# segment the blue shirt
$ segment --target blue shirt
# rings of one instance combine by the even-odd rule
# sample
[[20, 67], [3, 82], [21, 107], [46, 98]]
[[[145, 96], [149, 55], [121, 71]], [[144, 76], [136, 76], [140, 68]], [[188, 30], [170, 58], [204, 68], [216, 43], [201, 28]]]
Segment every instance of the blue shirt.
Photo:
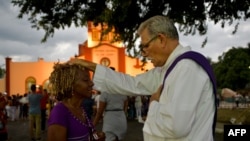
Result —
[[40, 101], [42, 98], [43, 97], [42, 94], [30, 93], [32, 94], [28, 94], [29, 108], [29, 114], [41, 114], [40, 105]]

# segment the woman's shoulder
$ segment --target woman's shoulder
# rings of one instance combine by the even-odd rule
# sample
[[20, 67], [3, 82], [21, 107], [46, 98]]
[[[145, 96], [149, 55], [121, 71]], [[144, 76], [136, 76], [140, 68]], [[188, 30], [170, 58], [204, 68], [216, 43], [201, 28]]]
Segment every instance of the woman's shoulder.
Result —
[[60, 115], [58, 114], [63, 115], [64, 115], [70, 112], [69, 111], [68, 109], [63, 102], [58, 102], [52, 109], [51, 114], [56, 113], [56, 115]]
[[63, 125], [65, 126], [67, 122], [67, 117], [69, 116], [69, 112], [67, 108], [62, 102], [58, 102], [53, 108], [51, 112], [49, 117], [48, 122], [49, 125], [54, 124], [58, 124]]
[[59, 109], [63, 110], [67, 110], [67, 108], [64, 103], [60, 101], [61, 102], [57, 102], [57, 104], [52, 108], [54, 109], [58, 109], [59, 111]]

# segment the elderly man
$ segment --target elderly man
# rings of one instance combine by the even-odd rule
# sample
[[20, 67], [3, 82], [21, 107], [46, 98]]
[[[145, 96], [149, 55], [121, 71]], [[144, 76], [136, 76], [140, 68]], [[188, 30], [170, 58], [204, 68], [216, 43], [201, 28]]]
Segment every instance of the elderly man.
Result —
[[[178, 57], [186, 53], [191, 51], [191, 47], [183, 47], [179, 42], [179, 38], [177, 30], [172, 21], [166, 17], [162, 16], [155, 16], [143, 22], [138, 29], [138, 33], [141, 38], [141, 43], [140, 48], [143, 56], [152, 62], [155, 67], [148, 71], [135, 77], [113, 71], [108, 68], [98, 64], [85, 60], [76, 59], [69, 62], [70, 63], [77, 63], [86, 67], [95, 72], [93, 79], [95, 86], [103, 91], [113, 94], [135, 95], [139, 95], [143, 94], [147, 95], [151, 95], [149, 108], [146, 120], [143, 129], [144, 141], [213, 141], [213, 127], [216, 115], [215, 84], [211, 67], [203, 55], [196, 56], [197, 52], [191, 55], [194, 59], [183, 59]], [[204, 60], [200, 64], [195, 61]]]

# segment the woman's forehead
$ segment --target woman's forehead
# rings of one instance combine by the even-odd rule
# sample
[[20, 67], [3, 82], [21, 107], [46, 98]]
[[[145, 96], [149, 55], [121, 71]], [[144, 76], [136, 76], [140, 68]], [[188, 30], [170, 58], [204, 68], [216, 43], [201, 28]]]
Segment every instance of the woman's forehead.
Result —
[[77, 71], [78, 75], [80, 75], [86, 77], [87, 77], [91, 74], [90, 73], [89, 71], [85, 69], [83, 70], [84, 69], [80, 69]]

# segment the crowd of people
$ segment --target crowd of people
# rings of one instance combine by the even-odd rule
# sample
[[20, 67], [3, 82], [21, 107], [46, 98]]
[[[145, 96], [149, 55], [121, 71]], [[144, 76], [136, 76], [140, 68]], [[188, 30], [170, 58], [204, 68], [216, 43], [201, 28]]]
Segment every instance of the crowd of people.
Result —
[[28, 117], [28, 113], [27, 108], [28, 108], [26, 103], [21, 103], [19, 100], [23, 99], [22, 98], [27, 96], [27, 94], [26, 94], [23, 96], [18, 94], [16, 95], [7, 95], [5, 94], [7, 98], [7, 103], [6, 107], [7, 115], [11, 121], [14, 121], [18, 119], [27, 119]]
[[248, 95], [249, 94], [242, 94], [238, 93], [233, 96], [229, 97], [225, 97], [221, 96], [218, 94], [218, 99], [217, 97], [218, 103], [217, 107], [220, 108], [227, 108], [231, 109], [244, 108], [249, 108], [250, 106], [250, 99]]
[[[52, 98], [50, 102], [49, 95], [46, 89], [41, 90], [41, 87], [38, 88], [37, 85], [33, 84], [30, 88], [31, 91], [22, 95], [18, 94], [14, 95], [9, 95], [5, 92], [0, 94], [0, 97], [5, 99], [3, 106], [3, 108], [1, 108], [1, 113], [2, 117], [5, 117], [6, 121], [4, 125], [4, 127], [6, 127], [7, 121], [12, 121], [14, 122], [18, 120], [27, 120], [29, 121], [29, 125], [30, 133], [31, 140], [41, 140], [41, 132], [45, 132], [46, 128], [46, 123], [49, 109], [48, 108], [48, 104], [52, 103]], [[2, 138], [2, 135], [0, 141], [5, 141], [8, 139], [8, 135], [6, 138]], [[35, 132], [33, 131], [36, 130]]]

